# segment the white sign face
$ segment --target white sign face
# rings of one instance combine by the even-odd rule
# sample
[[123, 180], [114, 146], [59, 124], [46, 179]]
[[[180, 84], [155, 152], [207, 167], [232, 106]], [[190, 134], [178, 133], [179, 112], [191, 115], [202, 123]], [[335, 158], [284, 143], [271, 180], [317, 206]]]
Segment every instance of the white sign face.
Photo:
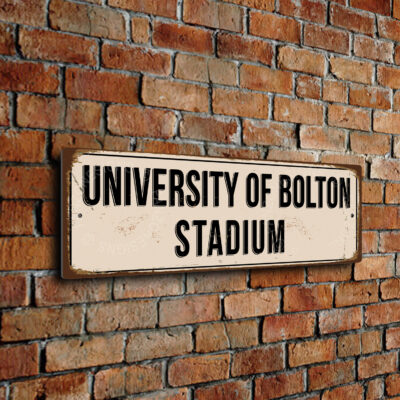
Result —
[[360, 259], [360, 168], [356, 167], [184, 156], [76, 150], [63, 150], [63, 277], [70, 278], [114, 274], [195, 271], [218, 269], [269, 267], [353, 262]]

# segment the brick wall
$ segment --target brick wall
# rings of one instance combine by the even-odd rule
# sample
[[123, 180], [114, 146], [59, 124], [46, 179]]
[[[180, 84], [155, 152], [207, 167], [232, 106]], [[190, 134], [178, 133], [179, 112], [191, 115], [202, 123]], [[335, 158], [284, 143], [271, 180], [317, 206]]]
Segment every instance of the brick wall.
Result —
[[[86, 0], [1, 0], [0, 5], [0, 283], [0, 399], [85, 399], [128, 398], [152, 400], [275, 399], [400, 399], [399, 351], [400, 340], [400, 249], [400, 66], [400, 0]], [[70, 147], [279, 160], [358, 164], [363, 167], [363, 260], [355, 265], [210, 273], [73, 281], [59, 280], [58, 232], [59, 154], [62, 147]]]

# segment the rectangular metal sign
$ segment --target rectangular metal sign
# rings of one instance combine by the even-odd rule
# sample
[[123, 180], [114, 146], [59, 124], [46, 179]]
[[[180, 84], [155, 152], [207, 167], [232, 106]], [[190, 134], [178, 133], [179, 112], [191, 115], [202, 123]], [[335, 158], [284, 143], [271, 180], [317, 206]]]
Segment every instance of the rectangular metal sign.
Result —
[[62, 229], [63, 233], [62, 256], [62, 277], [67, 278], [188, 271], [324, 264], [336, 264], [358, 261], [361, 256], [360, 226], [361, 168], [357, 166], [345, 166], [216, 158], [66, 149], [62, 154]]

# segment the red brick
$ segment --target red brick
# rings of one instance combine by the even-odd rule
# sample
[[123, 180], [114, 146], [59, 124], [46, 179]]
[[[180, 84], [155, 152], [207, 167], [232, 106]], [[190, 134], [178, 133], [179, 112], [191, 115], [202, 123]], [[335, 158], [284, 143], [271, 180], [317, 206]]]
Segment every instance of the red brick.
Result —
[[389, 135], [370, 134], [366, 134], [358, 132], [352, 132], [350, 135], [350, 146], [353, 152], [358, 153], [365, 154], [369, 154], [384, 155], [390, 153], [391, 144]]
[[319, 160], [323, 163], [332, 164], [357, 165], [359, 165], [362, 169], [362, 175], [364, 175], [365, 171], [365, 156], [363, 155], [344, 154], [336, 153], [323, 153], [321, 156], [321, 160]]
[[350, 40], [349, 33], [329, 27], [323, 27], [315, 25], [306, 24], [304, 30], [304, 44], [311, 47], [321, 48], [322, 49], [338, 53], [349, 54], [350, 46]]
[[73, 369], [84, 368], [88, 367], [122, 362], [123, 358], [123, 338], [121, 334], [110, 336], [100, 336], [84, 337], [53, 341], [48, 343], [46, 347], [46, 372], [52, 372]]
[[392, 18], [378, 17], [378, 29], [379, 35], [380, 37], [396, 41], [400, 41], [400, 22]]
[[363, 33], [370, 36], [373, 36], [375, 29], [375, 24], [374, 17], [369, 14], [365, 13], [361, 13], [339, 5], [335, 4], [331, 4], [330, 9], [330, 22], [331, 24], [351, 31]]
[[360, 304], [364, 304], [376, 302], [378, 301], [378, 286], [376, 282], [350, 282], [340, 284], [336, 287], [336, 291], [335, 302], [336, 307], [342, 307], [355, 305]]
[[371, 87], [367, 87], [359, 85], [351, 85], [349, 95], [349, 104], [364, 107], [379, 109], [390, 109], [391, 105], [390, 95], [390, 91], [387, 89]]
[[372, 84], [373, 74], [373, 66], [371, 63], [367, 62], [356, 61], [343, 58], [331, 57], [330, 60], [330, 69], [333, 75], [340, 79], [362, 83], [368, 84]]
[[0, 307], [2, 308], [24, 306], [29, 305], [29, 284], [28, 277], [24, 274], [9, 274], [11, 275], [0, 276]]
[[189, 328], [183, 327], [177, 327], [164, 330], [159, 330], [136, 332], [129, 335], [126, 347], [126, 359], [128, 363], [150, 359], [183, 355], [191, 352], [193, 348], [192, 341], [192, 336]]
[[279, 291], [277, 289], [268, 291], [231, 294], [227, 295], [224, 299], [225, 316], [229, 319], [236, 319], [277, 313], [279, 311], [280, 299]]
[[280, 121], [293, 122], [312, 125], [321, 125], [323, 122], [323, 106], [309, 102], [281, 97], [275, 97], [274, 104], [274, 119]]
[[10, 24], [0, 23], [0, 54], [9, 55], [15, 55], [14, 34], [13, 26]]
[[348, 308], [344, 309], [324, 311], [320, 313], [319, 323], [320, 333], [325, 334], [349, 330], [353, 330], [361, 328], [362, 324], [362, 312], [361, 308]]
[[176, 360], [169, 364], [168, 375], [168, 381], [171, 386], [181, 386], [204, 382], [219, 380], [228, 379], [229, 375], [229, 362], [230, 358], [229, 354], [221, 354], [217, 355], [210, 355], [189, 357]]
[[389, 87], [393, 89], [400, 89], [400, 69], [397, 69], [389, 67], [378, 65], [377, 68], [377, 76], [378, 82], [380, 85]]
[[65, 100], [61, 98], [26, 95], [18, 95], [17, 106], [17, 125], [24, 127], [50, 129], [64, 129], [65, 109]]
[[34, 223], [33, 217], [34, 213], [34, 202], [30, 201], [0, 201], [0, 235], [33, 235]]
[[214, 88], [212, 96], [213, 110], [216, 114], [232, 115], [253, 118], [267, 118], [269, 106], [269, 99], [268, 95], [258, 93], [244, 92], [237, 90], [233, 90], [218, 88]]
[[107, 110], [108, 128], [113, 134], [127, 136], [132, 136], [166, 138], [173, 136], [176, 119], [175, 114], [170, 111], [161, 110], [149, 108], [139, 108], [120, 105], [110, 105]]
[[43, 306], [60, 305], [78, 303], [87, 303], [110, 300], [110, 281], [103, 279], [87, 280], [62, 280], [56, 276], [42, 276], [35, 278], [35, 302], [37, 306]]
[[395, 111], [399, 111], [400, 109], [400, 92], [398, 91], [394, 93], [393, 100], [393, 110]]
[[386, 392], [389, 396], [399, 395], [400, 393], [400, 375], [398, 374], [394, 374], [389, 376], [385, 378]]
[[345, 361], [343, 362], [338, 362], [309, 368], [308, 372], [309, 386], [310, 391], [318, 390], [334, 386], [341, 385], [354, 381], [355, 375], [355, 368], [354, 361]]
[[69, 68], [66, 72], [66, 94], [67, 98], [85, 99], [109, 102], [136, 104], [138, 103], [138, 78], [116, 73]]
[[149, 41], [150, 37], [150, 23], [148, 18], [140, 17], [132, 17], [131, 22], [131, 37], [133, 42], [143, 44], [141, 43], [146, 43]]
[[45, 159], [45, 133], [40, 131], [22, 131], [8, 130], [0, 134], [0, 161], [41, 162]]
[[235, 377], [237, 376], [271, 372], [285, 369], [284, 368], [284, 346], [279, 344], [280, 345], [271, 345], [237, 352], [233, 354], [231, 370], [231, 375]]
[[307, 281], [310, 282], [330, 282], [347, 281], [351, 279], [352, 270], [351, 265], [338, 265], [334, 267], [336, 268], [331, 268], [331, 266], [313, 266], [308, 268]]
[[325, 23], [326, 5], [322, 2], [310, 0], [302, 0], [294, 2], [290, 0], [281, 0], [279, 4], [279, 12], [282, 14], [292, 16], [299, 18], [308, 20], [319, 23]]
[[240, 32], [243, 30], [243, 16], [244, 14], [243, 9], [231, 4], [213, 2], [209, 0], [204, 0], [200, 1], [194, 0], [187, 0], [184, 2], [183, 13], [183, 19], [186, 23], [206, 26], [209, 27], [231, 31]]
[[258, 345], [259, 328], [257, 320], [242, 320], [238, 321], [230, 321], [224, 322], [226, 332], [229, 340], [230, 348], [234, 349], [237, 348], [252, 347]]
[[160, 21], [156, 21], [153, 27], [153, 44], [159, 47], [170, 48], [185, 51], [211, 55], [213, 50], [212, 41], [212, 36], [210, 31], [198, 28], [170, 23], [165, 23]]
[[398, 278], [391, 278], [393, 279], [389, 279], [382, 281], [380, 286], [381, 296], [383, 300], [394, 299], [400, 298], [400, 279]]
[[366, 131], [370, 130], [371, 120], [370, 112], [359, 108], [337, 105], [329, 105], [328, 110], [328, 124], [334, 126], [353, 129], [357, 129]]
[[388, 324], [400, 321], [400, 302], [386, 302], [380, 304], [367, 306], [365, 312], [365, 322], [367, 326], [375, 326], [379, 325]]
[[98, 48], [95, 40], [80, 37], [66, 34], [42, 30], [21, 29], [19, 35], [19, 44], [22, 53], [26, 58], [47, 60], [95, 66], [97, 62], [97, 58]]
[[372, 380], [367, 383], [366, 392], [366, 400], [378, 400], [382, 398], [383, 398], [384, 390], [384, 385], [382, 379], [377, 378], [377, 379]]
[[125, 25], [125, 20], [122, 14], [109, 8], [104, 8], [90, 5], [74, 3], [62, 0], [51, 0], [49, 8], [49, 18], [51, 28], [58, 30], [117, 40], [126, 40]]
[[295, 147], [296, 143], [296, 137], [294, 125], [285, 124], [281, 124], [277, 122], [268, 121], [250, 120], [245, 119], [243, 122], [243, 142], [247, 145], [251, 146], [254, 145], [270, 145], [286, 147]]
[[219, 292], [224, 292], [245, 290], [247, 286], [246, 282], [247, 278], [245, 271], [224, 271], [222, 272], [210, 272], [202, 273], [200, 272], [187, 274], [186, 289], [187, 293], [196, 293]]
[[400, 252], [400, 233], [398, 232], [382, 232], [380, 233], [380, 237], [379, 252], [381, 253]]
[[315, 285], [313, 286], [301, 286], [297, 287], [293, 286], [284, 288], [284, 310], [287, 312], [303, 311], [325, 309], [332, 307], [333, 299], [333, 289], [331, 285]]
[[66, 128], [74, 130], [82, 131], [87, 132], [99, 132], [101, 126], [102, 108], [100, 104], [95, 102], [91, 102], [76, 100], [70, 100], [67, 102], [67, 106], [66, 123], [65, 121]]
[[324, 80], [323, 83], [323, 100], [326, 101], [336, 102], [343, 103], [347, 103], [347, 86], [344, 82], [329, 80]]
[[375, 206], [363, 206], [363, 229], [398, 229], [400, 225], [400, 211], [398, 207], [392, 206], [381, 207]]
[[231, 382], [223, 383], [216, 385], [207, 387], [199, 388], [195, 390], [195, 395], [197, 400], [226, 399], [251, 400], [251, 386], [249, 381], [233, 381]]
[[348, 335], [343, 335], [338, 338], [338, 356], [341, 358], [345, 358], [351, 356], [360, 355], [361, 353], [361, 345], [360, 334], [346, 334]]
[[265, 14], [258, 12], [251, 12], [249, 16], [250, 20], [249, 33], [253, 35], [285, 42], [300, 43], [301, 30], [301, 26], [299, 22], [293, 19], [283, 17], [273, 14]]
[[214, 157], [232, 158], [245, 159], [261, 159], [262, 154], [260, 150], [244, 148], [231, 148], [227, 147], [207, 146], [207, 155]]
[[4, 237], [0, 239], [0, 270], [11, 271], [9, 270], [52, 269], [56, 267], [56, 244], [53, 238], [20, 237], [8, 238]]
[[220, 316], [220, 303], [218, 295], [209, 295], [207, 296], [193, 296], [182, 298], [161, 300], [159, 307], [159, 325], [162, 327], [180, 325], [218, 320]]
[[110, 0], [108, 4], [111, 6], [116, 7], [127, 9], [138, 12], [149, 14], [157, 15], [166, 17], [176, 19], [177, 0], [165, 0], [161, 1], [155, 0]]
[[360, 57], [388, 63], [393, 63], [393, 43], [383, 41], [379, 41], [375, 39], [365, 37], [357, 36], [354, 40], [354, 52], [356, 56]]
[[89, 306], [87, 310], [87, 319], [86, 328], [88, 332], [99, 332], [135, 329], [154, 328], [157, 321], [157, 308], [155, 300], [133, 300], [130, 301], [107, 303]]
[[69, 397], [78, 399], [84, 399], [89, 398], [88, 377], [86, 373], [73, 373], [75, 374], [70, 374], [52, 377], [46, 377], [32, 380], [13, 383], [10, 390], [10, 399], [13, 400], [21, 399], [32, 400], [41, 398], [65, 398]]
[[377, 253], [378, 243], [378, 237], [377, 233], [372, 231], [367, 231], [369, 232], [362, 232], [362, 250], [363, 254], [376, 253]]
[[374, 355], [362, 358], [359, 359], [358, 368], [358, 373], [359, 379], [365, 379], [369, 378], [373, 376], [384, 374], [396, 371], [397, 353], [384, 353], [382, 354]]
[[52, 149], [51, 154], [53, 159], [60, 159], [61, 150], [64, 148], [80, 148], [97, 149], [101, 149], [102, 145], [96, 136], [88, 134], [76, 134], [60, 133], [52, 136]]
[[363, 181], [362, 184], [362, 202], [365, 203], [371, 203], [373, 204], [378, 203], [382, 203], [383, 197], [383, 184], [379, 182], [373, 181]]
[[56, 94], [59, 90], [59, 68], [56, 66], [46, 66], [40, 63], [26, 62], [19, 62], [0, 60], [0, 89], [5, 90], [35, 92], [45, 94]]
[[386, 347], [388, 350], [400, 347], [400, 332], [399, 328], [391, 328], [386, 330]]
[[317, 340], [298, 343], [290, 343], [288, 347], [289, 361], [289, 366], [294, 367], [321, 362], [330, 361], [334, 360], [336, 357], [336, 343], [335, 339], [328, 339], [324, 340]]
[[175, 58], [175, 69], [174, 76], [178, 78], [186, 80], [190, 80], [202, 82], [208, 82], [209, 80], [208, 65], [207, 58], [193, 55], [182, 54], [178, 53]]
[[2, 340], [6, 342], [27, 340], [60, 336], [77, 335], [81, 333], [83, 321], [83, 309], [80, 307], [67, 307], [63, 308], [44, 308], [36, 309], [28, 308], [23, 310], [4, 312], [2, 316], [2, 329], [1, 334]]
[[108, 135], [104, 136], [103, 147], [104, 150], [119, 151], [130, 151], [131, 149], [131, 139], [128, 137], [119, 137]]
[[388, 133], [396, 134], [400, 134], [400, 130], [398, 126], [400, 122], [400, 114], [380, 111], [374, 113], [374, 131]]
[[373, 353], [382, 351], [382, 335], [380, 331], [369, 331], [361, 333], [361, 337], [362, 353], [365, 354]]
[[125, 387], [125, 376], [126, 370], [118, 368], [112, 368], [98, 371], [95, 376], [94, 389], [94, 393], [95, 399], [104, 399], [122, 396], [126, 394]]
[[225, 143], [235, 142], [238, 126], [236, 121], [231, 119], [209, 118], [211, 117], [205, 118], [193, 115], [185, 114], [180, 122], [180, 136], [186, 138], [187, 138]]
[[162, 376], [162, 367], [161, 363], [153, 363], [155, 364], [143, 365], [134, 365], [126, 368], [125, 385], [125, 392], [128, 394], [145, 392], [160, 389], [163, 387]]
[[275, 7], [274, 2], [273, 0], [224, 0], [224, 1], [248, 7], [266, 11], [274, 11]]
[[170, 73], [171, 65], [171, 58], [168, 53], [162, 52], [154, 51], [145, 47], [133, 47], [125, 45], [117, 45], [103, 44], [102, 49], [102, 65], [107, 68], [117, 69], [131, 71], [137, 71], [153, 73], [159, 75], [167, 75]]
[[394, 268], [392, 256], [375, 256], [371, 257], [364, 257], [363, 260], [355, 264], [354, 269], [354, 276], [355, 280], [376, 279], [380, 278], [384, 278], [393, 276], [393, 268]]
[[196, 352], [202, 353], [206, 353], [219, 351], [227, 349], [230, 347], [228, 333], [227, 334], [225, 323], [221, 322], [209, 324], [202, 324], [197, 327], [196, 332], [195, 340], [196, 344]]
[[393, 3], [393, 17], [397, 19], [399, 19], [400, 17], [400, 5], [398, 0], [394, 0]]
[[5, 21], [10, 22], [27, 25], [38, 26], [44, 26], [46, 23], [46, 0], [38, 0], [33, 2], [29, 0], [24, 0], [16, 2], [12, 0], [5, 0], [5, 1], [0, 9], [0, 19]]
[[305, 337], [310, 337], [314, 335], [315, 317], [314, 313], [304, 313], [302, 314], [292, 314], [272, 316], [268, 316], [264, 318], [262, 336], [263, 342], [274, 342]]
[[306, 149], [327, 150], [340, 150], [344, 151], [346, 144], [346, 133], [343, 131], [338, 129], [326, 127], [309, 127], [302, 125], [300, 128], [300, 139], [301, 147]]
[[279, 48], [278, 60], [278, 64], [279, 68], [286, 69], [294, 71], [308, 73], [314, 75], [323, 76], [325, 72], [325, 57], [321, 54], [320, 54], [303, 49], [298, 49], [286, 46]]
[[3, 380], [26, 376], [32, 376], [39, 373], [39, 349], [37, 343], [32, 343], [34, 344], [8, 347], [0, 346], [0, 379]]
[[47, 201], [42, 203], [41, 215], [42, 217], [42, 231], [43, 235], [54, 235], [58, 233], [60, 228], [59, 223], [59, 211], [57, 206], [55, 202], [51, 201]]
[[255, 391], [254, 400], [265, 400], [272, 399], [285, 396], [289, 396], [294, 394], [303, 392], [305, 389], [303, 372], [302, 370], [289, 374], [286, 373], [268, 377], [255, 378]]
[[214, 83], [225, 85], [236, 86], [237, 84], [237, 67], [235, 63], [231, 61], [227, 61], [215, 58], [216, 59], [208, 59], [208, 70], [209, 80]]
[[188, 390], [187, 388], [183, 388], [181, 389], [163, 389], [162, 392], [158, 392], [146, 395], [141, 395], [140, 397], [136, 397], [137, 400], [187, 400], [188, 398]]
[[387, 183], [386, 186], [385, 198], [385, 202], [388, 204], [400, 204], [400, 184], [392, 183]]
[[168, 80], [164, 80], [147, 77], [144, 77], [142, 85], [142, 96], [144, 104], [149, 105], [172, 108], [189, 111], [202, 112], [208, 111], [208, 88], [196, 85], [179, 82], [175, 82]]
[[9, 125], [9, 111], [10, 113], [9, 106], [9, 99], [7, 93], [0, 93], [0, 125], [7, 126]]
[[292, 150], [270, 149], [268, 152], [267, 160], [284, 161], [307, 162], [317, 162], [317, 157], [315, 153], [305, 151], [297, 150]]
[[322, 396], [321, 400], [333, 400], [342, 399], [363, 400], [363, 387], [359, 384], [354, 384], [352, 385], [344, 386], [329, 390], [324, 392]]
[[306, 75], [299, 75], [296, 80], [296, 95], [303, 98], [320, 99], [321, 87], [321, 79], [315, 77], [311, 77]]
[[393, 154], [395, 158], [400, 158], [400, 137], [396, 137], [396, 135], [393, 139]]
[[290, 268], [279, 268], [275, 269], [255, 270], [251, 271], [251, 288], [261, 288], [279, 286], [288, 285], [299, 284], [304, 282], [304, 269], [300, 267]]
[[159, 153], [166, 154], [171, 154], [194, 155], [200, 155], [201, 153], [199, 145], [190, 143], [178, 143], [157, 141], [143, 140], [138, 139], [137, 144], [135, 150], [141, 152]]
[[259, 62], [271, 66], [273, 54], [273, 48], [271, 44], [259, 39], [245, 38], [240, 35], [235, 35], [227, 33], [219, 33], [217, 37], [217, 52], [219, 57], [224, 58], [231, 58], [241, 60]]
[[291, 94], [293, 89], [292, 80], [292, 73], [286, 71], [274, 70], [267, 68], [244, 64], [240, 69], [240, 82], [242, 87], [249, 89], [270, 92], [287, 94]]
[[375, 13], [380, 14], [386, 15], [390, 15], [390, 3], [385, 0], [350, 0], [350, 6], [353, 7], [358, 8]]

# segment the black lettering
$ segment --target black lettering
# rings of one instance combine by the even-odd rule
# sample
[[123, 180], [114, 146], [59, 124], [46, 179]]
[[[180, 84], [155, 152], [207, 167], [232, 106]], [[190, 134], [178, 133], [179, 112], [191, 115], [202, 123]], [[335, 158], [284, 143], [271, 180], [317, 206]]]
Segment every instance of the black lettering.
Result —
[[194, 207], [200, 204], [200, 193], [198, 189], [193, 182], [193, 180], [197, 180], [196, 181], [200, 180], [200, 174], [195, 170], [189, 170], [186, 176], [186, 183], [189, 189], [193, 194], [194, 195], [186, 195], [186, 202], [190, 207]]
[[327, 185], [327, 203], [329, 208], [334, 208], [337, 206], [338, 200], [338, 184], [336, 178], [332, 177], [331, 176], [328, 180]]
[[304, 198], [305, 198], [304, 185], [304, 179], [302, 176], [298, 175], [294, 177], [293, 188], [293, 202], [295, 207], [299, 208], [303, 206], [305, 201]]
[[198, 256], [202, 256], [203, 242], [203, 227], [207, 225], [207, 221], [205, 220], [192, 220], [192, 225], [196, 227], [196, 255]]
[[152, 188], [153, 192], [153, 206], [166, 206], [167, 204], [166, 200], [160, 200], [159, 197], [159, 192], [165, 189], [165, 184], [160, 183], [159, 181], [160, 175], [164, 175], [168, 172], [167, 171], [166, 169], [156, 168], [154, 169], [153, 170], [153, 184]]
[[269, 174], [262, 174], [261, 177], [261, 185], [262, 207], [266, 207], [266, 194], [269, 194], [271, 191], [271, 189], [266, 187], [266, 181], [271, 179], [273, 175]]
[[326, 177], [320, 176], [316, 176], [314, 180], [318, 182], [318, 208], [322, 208], [323, 206], [323, 182], [327, 181], [326, 180]]
[[94, 196], [92, 199], [90, 196], [90, 165], [84, 165], [83, 168], [83, 202], [88, 206], [93, 206], [98, 204], [100, 199], [100, 166], [93, 166], [94, 172]]
[[214, 207], [218, 207], [219, 205], [219, 180], [222, 176], [223, 178], [223, 172], [219, 171], [210, 171], [209, 174], [209, 176], [213, 178], [214, 182], [214, 190], [213, 203]]
[[268, 253], [272, 253], [272, 252], [276, 253], [280, 252], [283, 253], [285, 249], [284, 245], [285, 239], [284, 240], [285, 234], [285, 229], [284, 220], [278, 220], [278, 230], [276, 233], [275, 227], [275, 223], [273, 219], [268, 222]]
[[306, 178], [306, 208], [316, 208], [316, 203], [311, 201], [311, 178], [312, 177], [308, 176]]
[[291, 186], [291, 180], [289, 176], [287, 175], [280, 175], [279, 179], [280, 181], [279, 188], [280, 186], [279, 199], [279, 207], [281, 208], [285, 208], [290, 206], [291, 202], [291, 194], [290, 190]]
[[[171, 169], [169, 174], [170, 186], [169, 196], [170, 206], [175, 206], [176, 194], [178, 195], [178, 206], [181, 207], [184, 205], [184, 194], [183, 190], [184, 176], [182, 171], [180, 170], [175, 169]], [[176, 181], [176, 177], [178, 181], [177, 183]]]
[[141, 182], [140, 173], [139, 168], [135, 167], [134, 169], [133, 167], [133, 176], [135, 188], [136, 197], [136, 201], [138, 206], [146, 206], [147, 202], [148, 193], [151, 169], [146, 167], [143, 181], [143, 185]]
[[222, 255], [223, 251], [222, 246], [221, 235], [220, 228], [218, 220], [213, 220], [212, 219], [211, 224], [208, 247], [208, 256], [212, 255], [214, 250], [216, 250], [218, 256]]
[[114, 178], [114, 174], [111, 166], [106, 166], [103, 168], [104, 188], [104, 197], [103, 202], [106, 207], [110, 204], [110, 190], [113, 198], [114, 205], [121, 205], [121, 197], [122, 193], [121, 188], [121, 167], [115, 167], [115, 172], [116, 178]]
[[130, 206], [131, 204], [131, 186], [130, 173], [131, 169], [127, 167], [125, 167], [124, 170], [124, 176], [125, 174], [124, 181], [125, 185], [124, 186], [124, 194], [125, 192], [124, 201], [124, 205], [126, 206]]
[[230, 178], [230, 174], [228, 172], [224, 172], [224, 176], [227, 190], [228, 194], [228, 207], [233, 207], [234, 205], [234, 193], [235, 191], [238, 178], [238, 172], [235, 172], [233, 176], [233, 180], [231, 182]]
[[[239, 231], [240, 227], [238, 222], [234, 220], [227, 220], [226, 223], [226, 254], [229, 255], [234, 255], [238, 253], [239, 251], [240, 246]], [[234, 234], [232, 234], [232, 228], [234, 228]], [[233, 238], [233, 242], [232, 244], [232, 240]]]
[[[259, 221], [260, 228], [259, 229], [259, 234], [257, 231], [257, 221], [253, 219], [252, 224], [252, 247], [253, 253], [258, 254], [262, 253], [264, 251], [265, 245], [265, 221], [263, 220]], [[259, 245], [257, 245], [257, 238], [259, 238]]]
[[346, 208], [350, 208], [350, 178], [340, 178], [340, 208], [343, 208], [344, 202], [346, 207]]
[[[259, 201], [259, 188], [258, 175], [254, 173], [251, 173], [247, 176], [246, 181], [246, 202], [249, 207], [256, 207]], [[253, 188], [254, 189], [253, 198], [252, 197]]]
[[178, 257], [184, 257], [188, 255], [190, 249], [190, 245], [189, 242], [182, 232], [182, 230], [188, 230], [189, 228], [189, 223], [185, 220], [180, 220], [176, 225], [175, 230], [176, 236], [179, 240], [181, 242], [182, 246], [175, 246], [175, 252]]

